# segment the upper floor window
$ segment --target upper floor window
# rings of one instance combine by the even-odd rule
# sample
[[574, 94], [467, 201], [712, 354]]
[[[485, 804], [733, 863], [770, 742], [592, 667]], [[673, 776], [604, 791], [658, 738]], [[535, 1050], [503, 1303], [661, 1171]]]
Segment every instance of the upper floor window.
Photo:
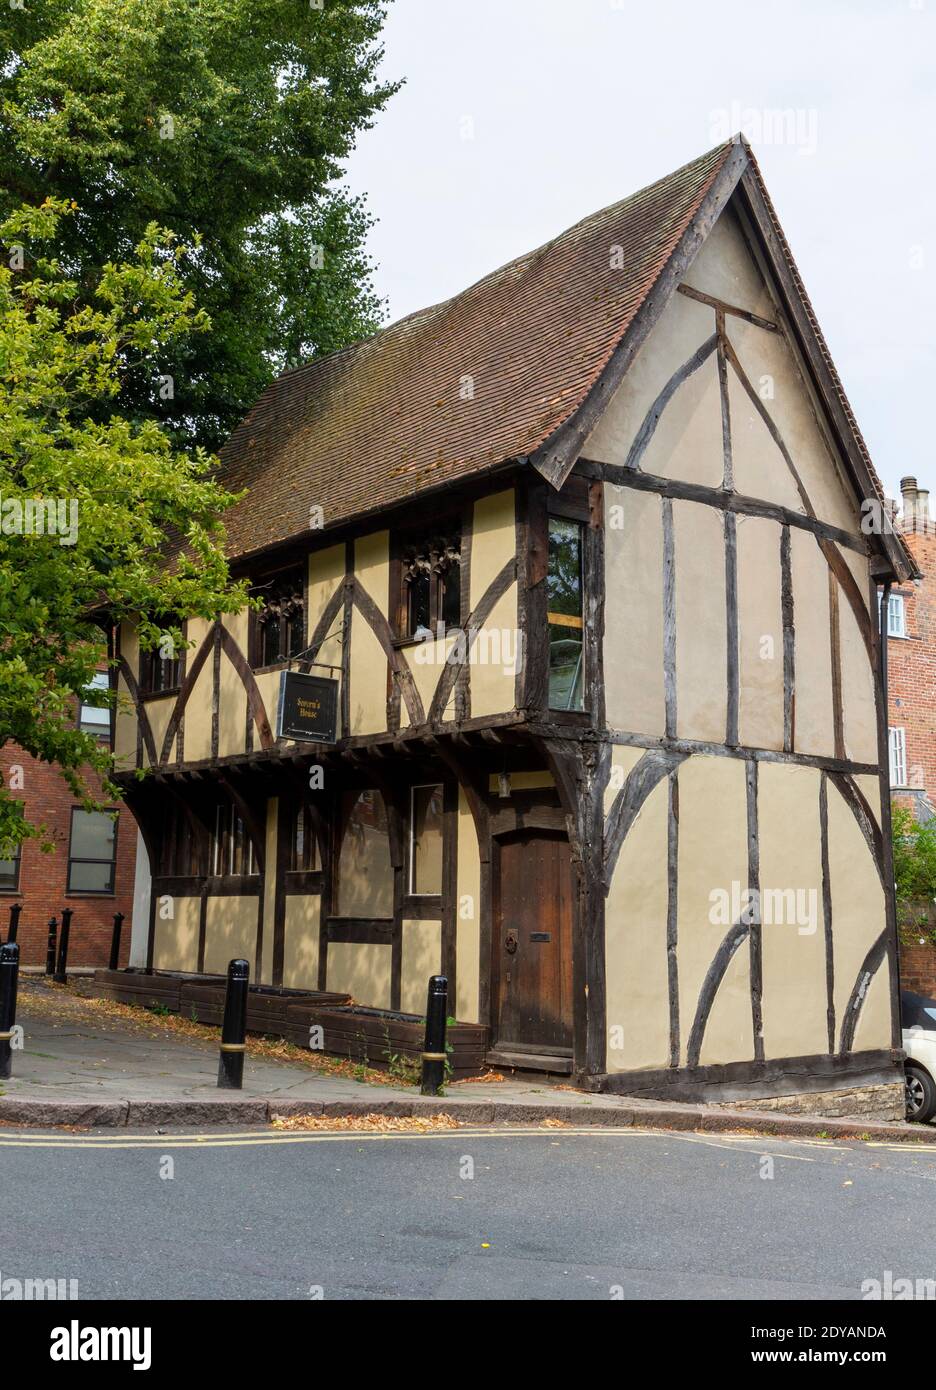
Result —
[[563, 517], [550, 515], [548, 525], [547, 613], [549, 650], [549, 708], [563, 710], [582, 710], [584, 705], [583, 540], [583, 524]]
[[117, 816], [105, 812], [89, 811], [75, 807], [71, 813], [70, 837], [67, 876], [67, 892], [72, 893], [112, 895], [114, 891], [117, 833]]
[[418, 637], [435, 636], [440, 628], [458, 627], [462, 621], [461, 602], [461, 536], [459, 527], [448, 527], [431, 534], [401, 540], [399, 544], [400, 580], [398, 630], [401, 637]]
[[[15, 847], [8, 845], [4, 857], [0, 858], [0, 892], [17, 892], [19, 888], [22, 843], [18, 843]], [[16, 813], [22, 816], [24, 808], [22, 803], [16, 803]]]
[[303, 573], [301, 568], [274, 577], [267, 583], [256, 586], [253, 592], [262, 599], [262, 607], [253, 615], [255, 636], [252, 666], [264, 666], [276, 664], [296, 656], [304, 650], [305, 638]]
[[100, 738], [110, 738], [110, 707], [105, 703], [106, 693], [109, 689], [109, 675], [105, 672], [97, 672], [85, 687], [79, 709], [78, 726], [80, 731], [92, 734]]
[[891, 593], [888, 597], [887, 616], [887, 636], [892, 637], [906, 637], [906, 616], [904, 595]]
[[889, 738], [889, 760], [890, 782], [892, 787], [903, 787], [907, 785], [907, 771], [905, 729], [901, 727], [891, 727], [888, 732]]
[[141, 652], [140, 658], [140, 689], [142, 694], [160, 694], [172, 692], [178, 689], [180, 682], [181, 663], [179, 657], [162, 655], [159, 649]]

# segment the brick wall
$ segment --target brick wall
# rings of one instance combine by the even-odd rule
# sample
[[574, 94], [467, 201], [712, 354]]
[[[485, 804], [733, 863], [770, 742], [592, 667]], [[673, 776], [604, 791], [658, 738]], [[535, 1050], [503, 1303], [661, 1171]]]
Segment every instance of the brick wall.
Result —
[[[43, 853], [35, 839], [23, 846], [18, 893], [0, 892], [0, 934], [5, 941], [10, 902], [23, 904], [18, 933], [22, 965], [33, 965], [45, 963], [48, 919], [67, 906], [73, 909], [69, 949], [69, 966], [108, 965], [114, 912], [121, 911], [125, 914], [121, 945], [120, 966], [128, 964], [137, 834], [135, 822], [126, 807], [120, 808], [117, 826], [117, 845], [113, 895], [67, 894], [67, 874], [71, 810], [78, 803], [57, 768], [34, 759], [14, 745], [6, 744], [0, 752], [0, 774], [8, 787], [13, 767], [22, 768], [22, 788], [11, 788], [11, 795], [24, 801], [28, 818], [32, 823], [44, 823], [54, 847], [51, 853]], [[86, 783], [98, 795], [101, 783], [89, 772]]]
[[[922, 580], [893, 586], [890, 593], [903, 595], [907, 636], [888, 638], [888, 726], [905, 728], [907, 784], [936, 803], [936, 523], [913, 514], [912, 507], [916, 497], [914, 480], [906, 478], [905, 483], [914, 485], [914, 492], [904, 492], [904, 514], [901, 518], [901, 528], [908, 546], [922, 573]], [[916, 805], [916, 798], [895, 789], [895, 800], [911, 806]]]
[[936, 998], [936, 946], [929, 944], [921, 945], [900, 943], [900, 974], [902, 987], [919, 994]]

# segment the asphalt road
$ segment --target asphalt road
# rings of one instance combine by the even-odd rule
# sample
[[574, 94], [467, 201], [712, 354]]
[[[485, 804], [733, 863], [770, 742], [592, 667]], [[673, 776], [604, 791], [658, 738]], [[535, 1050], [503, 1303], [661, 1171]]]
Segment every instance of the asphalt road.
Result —
[[936, 1144], [921, 1149], [663, 1133], [553, 1130], [515, 1133], [465, 1129], [454, 1134], [392, 1136], [205, 1132], [196, 1136], [0, 1134], [5, 1216], [0, 1245], [0, 1275], [21, 1278], [77, 1278], [79, 1298], [180, 1299], [764, 1299], [860, 1298], [863, 1279], [936, 1279]]

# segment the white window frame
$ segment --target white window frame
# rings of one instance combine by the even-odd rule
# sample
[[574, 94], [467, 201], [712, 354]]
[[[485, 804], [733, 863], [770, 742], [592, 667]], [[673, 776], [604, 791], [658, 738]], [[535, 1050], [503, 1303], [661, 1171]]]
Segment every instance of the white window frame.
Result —
[[903, 638], [907, 637], [906, 626], [906, 612], [904, 595], [891, 593], [888, 597], [887, 612], [886, 616], [888, 637]]
[[[442, 793], [444, 803], [444, 784], [436, 781], [428, 783], [412, 785], [410, 789], [409, 816], [408, 856], [409, 864], [408, 881], [409, 897], [438, 897], [440, 894], [417, 892], [415, 886], [414, 830], [415, 826], [415, 794], [417, 790], [428, 788], [432, 789], [439, 788]], [[443, 885], [444, 883], [444, 827], [443, 829]]]
[[907, 768], [905, 727], [889, 727], [888, 732], [889, 764], [890, 783], [892, 787], [905, 787], [907, 783]]
[[[83, 697], [86, 692], [110, 690], [110, 679], [107, 672], [97, 672], [84, 688], [79, 706], [78, 719], [78, 726], [81, 731], [90, 733], [94, 736], [102, 739], [110, 737], [111, 712], [109, 706], [101, 706], [88, 704]], [[85, 709], [93, 712], [99, 718], [93, 718], [88, 721], [96, 726], [90, 729], [82, 729], [85, 719]]]

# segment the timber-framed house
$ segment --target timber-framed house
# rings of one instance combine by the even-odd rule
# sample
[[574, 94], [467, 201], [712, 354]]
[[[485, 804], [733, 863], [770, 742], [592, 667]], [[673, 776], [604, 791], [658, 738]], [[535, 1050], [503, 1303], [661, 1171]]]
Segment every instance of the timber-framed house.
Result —
[[[448, 976], [452, 1014], [486, 1028], [488, 1062], [572, 1077], [578, 1085], [648, 1095], [729, 1099], [880, 1088], [881, 1110], [901, 1102], [882, 657], [876, 588], [916, 573], [903, 543], [882, 524], [883, 494], [750, 149], [737, 138], [490, 275], [458, 296], [275, 380], [222, 451], [224, 482], [250, 491], [226, 518], [233, 571], [249, 576], [262, 608], [189, 624], [179, 660], [141, 659], [131, 626], [121, 632], [115, 748], [122, 785], [146, 843], [153, 878], [147, 959], [154, 970], [221, 973], [232, 956], [246, 956], [258, 983], [343, 992], [373, 1009], [421, 1014], [429, 975]], [[339, 685], [336, 742], [296, 742], [274, 736], [280, 672], [331, 667]]]

